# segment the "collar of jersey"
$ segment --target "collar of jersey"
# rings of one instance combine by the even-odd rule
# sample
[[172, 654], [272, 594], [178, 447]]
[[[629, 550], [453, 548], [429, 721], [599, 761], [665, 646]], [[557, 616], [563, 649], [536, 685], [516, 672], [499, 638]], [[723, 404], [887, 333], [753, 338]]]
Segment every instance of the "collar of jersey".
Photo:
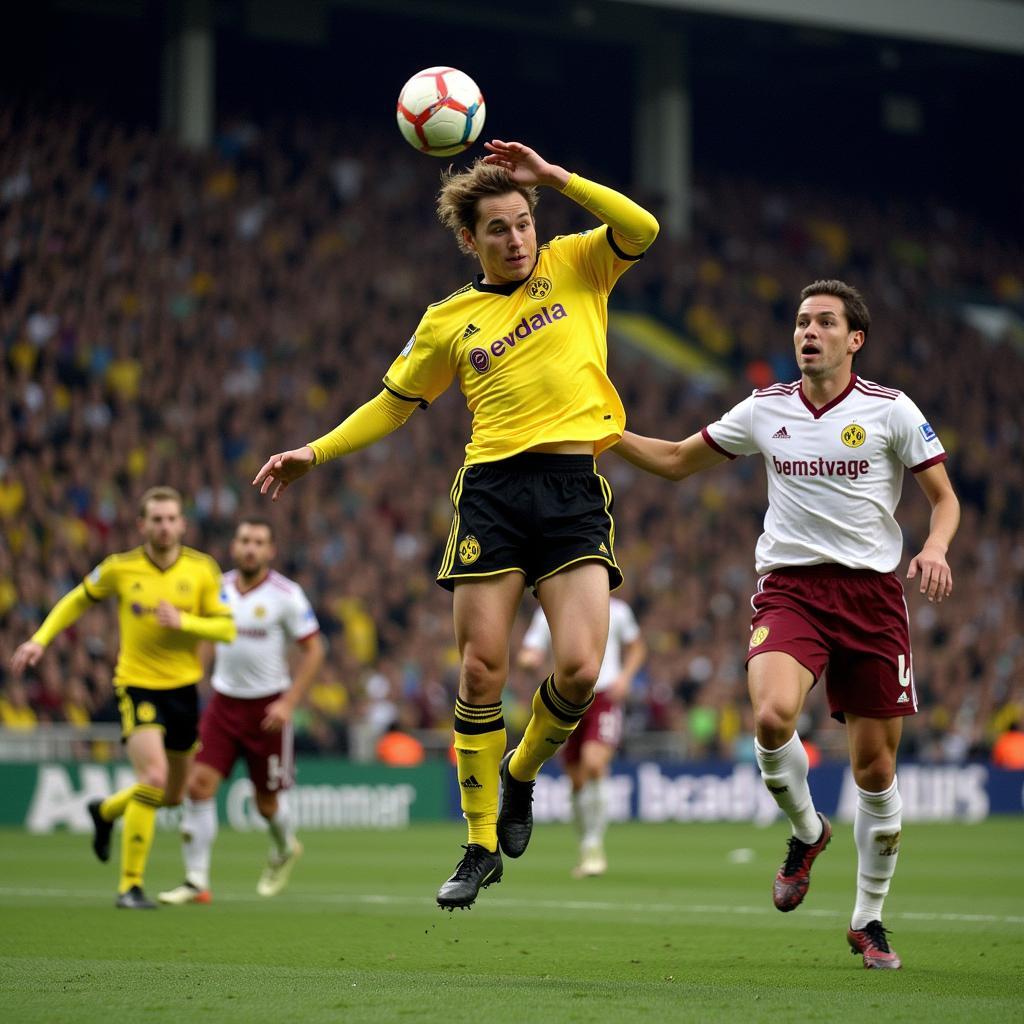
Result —
[[504, 284], [486, 284], [482, 282], [483, 273], [477, 274], [473, 282], [473, 287], [478, 291], [495, 294], [511, 295], [528, 281], [529, 281], [536, 269], [536, 262], [529, 276], [519, 281], [511, 281]]

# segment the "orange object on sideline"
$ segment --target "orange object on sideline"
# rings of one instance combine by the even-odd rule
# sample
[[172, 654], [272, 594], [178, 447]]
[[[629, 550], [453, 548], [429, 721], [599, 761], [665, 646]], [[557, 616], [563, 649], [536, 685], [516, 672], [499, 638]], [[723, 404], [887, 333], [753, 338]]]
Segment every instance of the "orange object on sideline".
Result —
[[808, 757], [809, 768], [815, 768], [821, 765], [822, 760], [822, 756], [819, 748], [812, 740], [801, 740]]
[[379, 761], [388, 765], [406, 767], [419, 765], [423, 762], [425, 755], [424, 747], [415, 737], [399, 731], [391, 731], [382, 735], [376, 744], [376, 755]]
[[1024, 733], [1016, 729], [1010, 729], [999, 736], [992, 749], [992, 762], [999, 767], [1010, 769], [1024, 769]]

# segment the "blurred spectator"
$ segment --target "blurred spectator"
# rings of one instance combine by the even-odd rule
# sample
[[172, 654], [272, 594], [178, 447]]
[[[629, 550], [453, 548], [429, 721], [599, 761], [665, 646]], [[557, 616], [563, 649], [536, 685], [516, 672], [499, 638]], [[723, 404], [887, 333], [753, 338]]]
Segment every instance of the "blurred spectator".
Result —
[[[117, 123], [84, 105], [11, 102], [0, 105], [0, 681], [16, 642], [106, 554], [134, 544], [135, 500], [153, 482], [176, 485], [191, 502], [189, 543], [226, 560], [231, 523], [241, 514], [269, 515], [288, 561], [281, 568], [309, 593], [330, 643], [330, 687], [316, 690], [296, 728], [299, 749], [370, 756], [388, 722], [413, 707], [416, 727], [447, 743], [457, 675], [448, 596], [432, 582], [449, 527], [449, 485], [468, 432], [464, 407], [453, 393], [415, 415], [399, 436], [304, 482], [272, 507], [248, 485], [272, 438], [313, 438], [373, 392], [428, 302], [457, 289], [475, 272], [428, 219], [438, 171], [393, 137], [327, 121], [232, 121], [209, 152], [186, 151], [148, 129]], [[964, 508], [950, 600], [934, 607], [908, 592], [921, 713], [905, 723], [905, 750], [936, 760], [987, 755], [998, 715], [1024, 676], [1024, 486], [1019, 397], [1024, 391], [1024, 354], [1005, 325], [1024, 322], [1024, 281], [1018, 238], [925, 194], [912, 202], [725, 178], [697, 183], [693, 236], [684, 244], [663, 237], [615, 291], [618, 303], [649, 313], [700, 347], [730, 381], [725, 388], [682, 377], [611, 338], [610, 371], [637, 432], [686, 437], [758, 384], [797, 376], [788, 341], [796, 295], [811, 278], [838, 275], [860, 286], [884, 328], [858, 359], [857, 373], [909, 391], [922, 408], [945, 411], [933, 425], [951, 454], [948, 466]], [[749, 628], [749, 598], [756, 585], [750, 557], [763, 515], [763, 470], [751, 459], [674, 488], [609, 456], [599, 464], [616, 491], [616, 551], [651, 651], [627, 708], [627, 734], [656, 729], [676, 753], [746, 757], [745, 679], [735, 654]], [[117, 721], [110, 688], [115, 609], [100, 605], [54, 643], [15, 716], [69, 720], [68, 706], [91, 706], [93, 720]], [[843, 751], [843, 732], [812, 693], [809, 725], [825, 759]], [[928, 504], [910, 487], [899, 513], [910, 549], [927, 533]], [[590, 226], [564, 203], [544, 206], [544, 225], [566, 232]], [[396, 250], [388, 239], [415, 237], [415, 251]], [[1003, 318], [971, 317], [970, 310], [997, 307]]]

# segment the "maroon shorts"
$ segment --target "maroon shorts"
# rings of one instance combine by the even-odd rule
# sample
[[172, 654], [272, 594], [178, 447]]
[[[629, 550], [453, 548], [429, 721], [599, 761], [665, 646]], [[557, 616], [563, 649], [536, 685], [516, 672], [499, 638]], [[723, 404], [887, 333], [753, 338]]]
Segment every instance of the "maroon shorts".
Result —
[[848, 568], [836, 565], [816, 565], [775, 570], [762, 577], [752, 601], [754, 612], [747, 660], [766, 651], [780, 651], [790, 655], [813, 674], [816, 683], [824, 673], [831, 715], [842, 723], [845, 712], [872, 718], [890, 718], [913, 714], [918, 710], [911, 658], [908, 615], [902, 583], [895, 574]]
[[613, 702], [606, 692], [600, 692], [595, 694], [592, 704], [564, 745], [562, 753], [567, 764], [576, 764], [580, 762], [582, 745], [586, 742], [599, 742], [612, 748], [617, 748], [621, 740], [623, 725], [623, 710], [621, 705]]
[[260, 728], [267, 706], [279, 698], [281, 694], [249, 699], [231, 697], [215, 691], [203, 712], [199, 727], [200, 749], [195, 760], [210, 767], [223, 777], [228, 777], [238, 756], [245, 758], [251, 780], [258, 791], [270, 793], [288, 789], [294, 780], [293, 731], [290, 723], [279, 731], [267, 731]]

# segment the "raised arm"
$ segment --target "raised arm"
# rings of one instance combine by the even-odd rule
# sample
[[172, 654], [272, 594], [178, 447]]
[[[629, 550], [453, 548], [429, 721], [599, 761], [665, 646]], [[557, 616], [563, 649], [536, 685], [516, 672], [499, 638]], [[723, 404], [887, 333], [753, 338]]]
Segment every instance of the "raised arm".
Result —
[[701, 433], [696, 433], [685, 439], [677, 442], [652, 438], [625, 431], [621, 439], [611, 450], [636, 466], [649, 472], [673, 480], [679, 480], [724, 461], [728, 458], [707, 443]]
[[631, 255], [638, 255], [647, 249], [658, 235], [659, 227], [656, 218], [637, 203], [616, 191], [549, 163], [533, 150], [520, 143], [495, 140], [484, 145], [490, 152], [484, 161], [505, 167], [518, 185], [544, 185], [555, 188], [578, 203], [612, 229], [622, 250]]

